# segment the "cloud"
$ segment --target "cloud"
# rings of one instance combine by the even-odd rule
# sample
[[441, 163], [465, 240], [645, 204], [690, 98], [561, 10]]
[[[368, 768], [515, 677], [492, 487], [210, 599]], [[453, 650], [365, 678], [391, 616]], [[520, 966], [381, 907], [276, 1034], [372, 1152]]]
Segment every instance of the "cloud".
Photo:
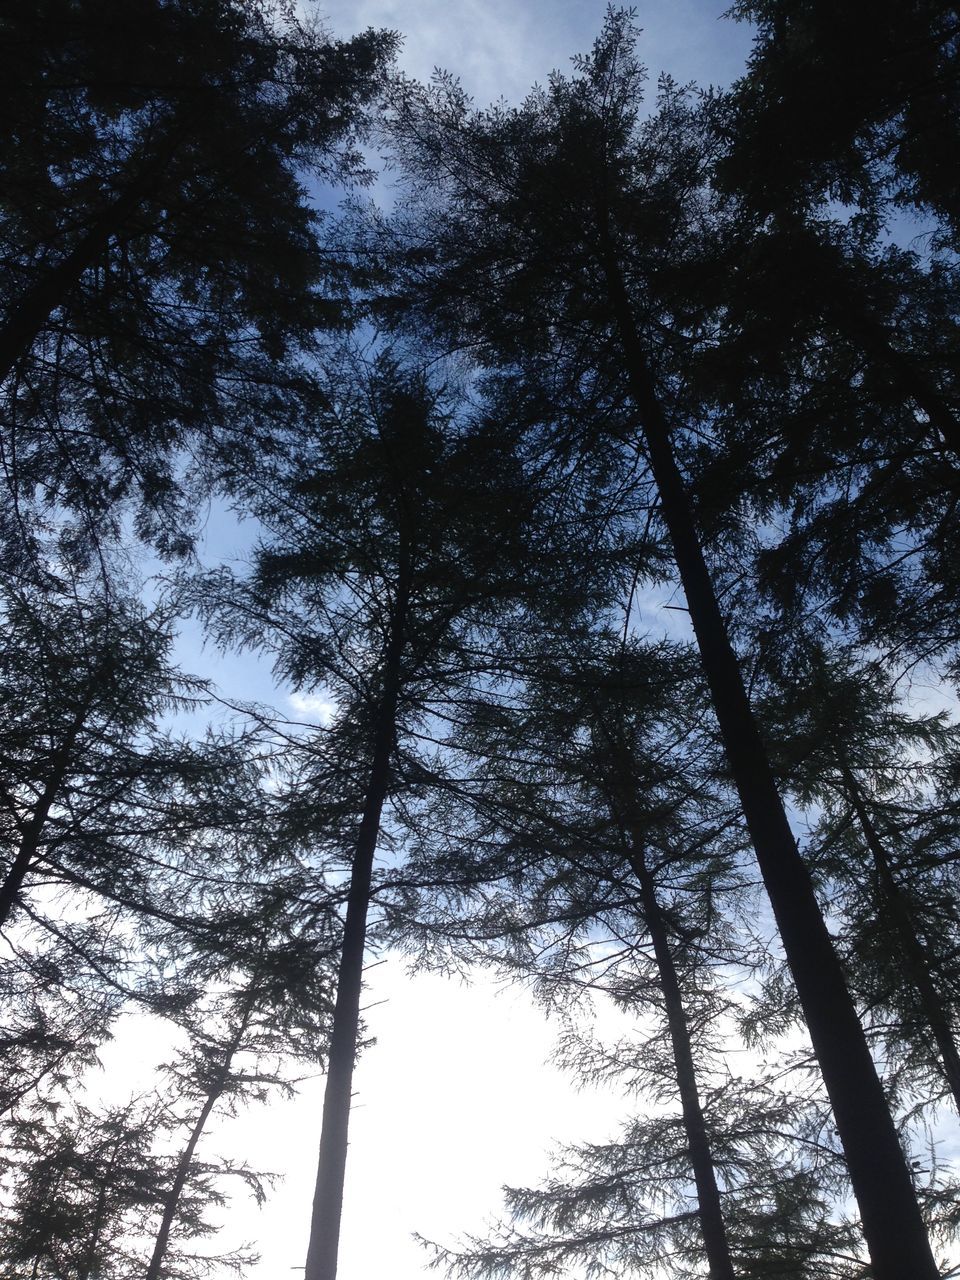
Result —
[[294, 693], [288, 696], [288, 702], [295, 714], [302, 718], [316, 723], [323, 727], [329, 727], [336, 715], [338, 709], [336, 703], [327, 697], [319, 695]]
[[[426, 81], [437, 66], [455, 74], [480, 106], [502, 98], [519, 104], [534, 83], [544, 84], [553, 70], [569, 71], [571, 56], [588, 51], [600, 31], [607, 5], [605, 0], [439, 0], [420, 0], [416, 5], [402, 0], [332, 0], [322, 7], [331, 32], [343, 38], [367, 27], [394, 29], [404, 37], [400, 65], [410, 75]], [[682, 83], [693, 78], [701, 83], [727, 83], [741, 73], [752, 35], [749, 25], [719, 20], [730, 5], [724, 0], [673, 0], [668, 4], [640, 6], [636, 20], [642, 31], [639, 50], [651, 73], [652, 84], [663, 69]]]

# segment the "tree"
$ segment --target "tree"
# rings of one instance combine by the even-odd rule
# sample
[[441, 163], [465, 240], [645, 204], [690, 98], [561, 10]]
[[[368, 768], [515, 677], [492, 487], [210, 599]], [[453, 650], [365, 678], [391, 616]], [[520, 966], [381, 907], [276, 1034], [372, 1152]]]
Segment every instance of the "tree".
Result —
[[[56, 1104], [68, 1080], [92, 1063], [117, 1014], [133, 1005], [160, 1017], [181, 1015], [194, 998], [193, 988], [176, 978], [181, 968], [236, 966], [270, 895], [284, 901], [301, 887], [296, 852], [283, 850], [271, 835], [272, 809], [261, 784], [271, 753], [262, 733], [246, 729], [211, 732], [197, 744], [173, 737], [165, 718], [206, 698], [204, 683], [182, 676], [170, 665], [171, 617], [165, 604], [151, 610], [119, 589], [50, 575], [44, 583], [1, 583], [4, 628], [0, 672], [5, 714], [0, 730], [0, 898], [3, 950], [0, 966], [4, 1079], [0, 1108], [13, 1121], [40, 1098]], [[178, 957], [163, 970], [160, 954]], [[325, 917], [318, 903], [313, 923]]]
[[59, 1114], [53, 1132], [35, 1117], [20, 1123], [8, 1138], [8, 1150], [12, 1150], [13, 1193], [11, 1209], [0, 1235], [0, 1274], [11, 1277], [29, 1274], [36, 1280], [49, 1277], [89, 1280], [101, 1276], [129, 1276], [138, 1263], [130, 1245], [154, 1199], [157, 1179], [156, 1159], [150, 1154], [155, 1132], [163, 1123], [160, 1101], [147, 1098], [98, 1110], [79, 1104]]
[[[811, 1106], [762, 1085], [736, 1081], [726, 1065], [740, 1014], [716, 979], [724, 969], [750, 969], [736, 916], [744, 911], [743, 836], [735, 799], [726, 792], [694, 655], [675, 645], [641, 643], [596, 631], [547, 643], [499, 706], [481, 700], [448, 745], [473, 759], [472, 776], [441, 796], [404, 873], [423, 888], [396, 927], [432, 964], [445, 943], [459, 960], [491, 964], [530, 981], [552, 1007], [600, 991], [637, 1019], [637, 1042], [595, 1051], [568, 1032], [563, 1058], [581, 1078], [614, 1078], [655, 1106], [652, 1115], [631, 1121], [620, 1141], [572, 1149], [544, 1188], [509, 1192], [512, 1217], [534, 1225], [437, 1255], [465, 1275], [553, 1275], [574, 1264], [589, 1274], [644, 1273], [669, 1261], [676, 1275], [759, 1275], [787, 1266], [804, 1275], [842, 1264], [839, 1253], [852, 1251], [852, 1224], [828, 1224], [831, 1197], [845, 1194], [843, 1162], [836, 1151], [805, 1141], [823, 1125], [821, 1098]], [[803, 1152], [820, 1151], [812, 1165]]]
[[305, 181], [362, 177], [357, 145], [363, 116], [395, 43], [389, 34], [369, 32], [348, 42], [330, 42], [315, 23], [256, 0], [204, 0], [200, 5], [137, 0], [119, 16], [102, 0], [48, 0], [4, 15], [4, 101], [11, 128], [0, 156], [4, 193], [0, 229], [5, 265], [5, 322], [0, 329], [0, 364], [6, 423], [3, 460], [9, 502], [20, 517], [34, 500], [80, 512], [82, 541], [118, 524], [117, 501], [135, 494], [140, 532], [170, 552], [182, 548], [189, 518], [176, 474], [186, 452], [249, 449], [295, 409], [306, 375], [298, 358], [317, 330], [338, 322], [337, 268], [317, 250], [318, 216], [308, 201]]
[[940, 1095], [946, 1087], [960, 1113], [960, 1057], [956, 1037], [956, 887], [953, 860], [943, 860], [943, 844], [951, 845], [956, 821], [952, 762], [956, 754], [956, 731], [943, 714], [910, 713], [886, 671], [876, 662], [867, 666], [848, 653], [799, 643], [790, 651], [781, 651], [763, 715], [779, 750], [779, 771], [797, 804], [821, 814], [810, 836], [811, 854], [836, 912], [844, 921], [846, 959], [863, 1008], [870, 1010], [888, 1058], [905, 1057], [908, 1078], [918, 1071], [921, 1082], [911, 1088], [921, 1098]]
[[0, 730], [3, 862], [0, 890], [0, 923], [6, 923], [31, 894], [41, 901], [49, 888], [91, 890], [113, 899], [149, 897], [150, 863], [141, 856], [145, 848], [172, 845], [206, 827], [218, 827], [227, 820], [227, 811], [217, 806], [219, 786], [251, 763], [242, 740], [232, 748], [224, 739], [199, 750], [172, 738], [161, 722], [166, 714], [192, 705], [206, 693], [202, 683], [179, 675], [170, 665], [171, 629], [162, 607], [154, 616], [119, 588], [49, 577], [40, 584], [2, 582], [5, 635], [0, 661], [6, 713]]
[[[650, 467], [731, 770], [838, 1125], [876, 1276], [937, 1275], [901, 1148], [860, 1023], [782, 804], [711, 578], [682, 461], [687, 432], [705, 429], [683, 383], [678, 356], [698, 347], [711, 323], [690, 285], [722, 236], [723, 218], [707, 198], [711, 134], [702, 127], [703, 115], [667, 85], [656, 120], [642, 127], [636, 123], [642, 76], [624, 15], [612, 14], [591, 56], [580, 60], [576, 79], [555, 78], [520, 109], [473, 113], [456, 87], [440, 85], [433, 98], [411, 92], [398, 100], [395, 134], [403, 158], [432, 198], [430, 245], [408, 255], [422, 275], [437, 264], [420, 307], [409, 288], [391, 306], [432, 318], [462, 341], [467, 334], [489, 360], [520, 362], [529, 349], [533, 367], [546, 350], [555, 364], [570, 352], [569, 380], [619, 365], [619, 386], [634, 405], [636, 437]], [[577, 342], [588, 331], [593, 347], [586, 365], [576, 363]]]
[[[8, 714], [3, 725], [3, 788], [10, 849], [3, 894], [7, 909], [0, 991], [4, 1002], [5, 1131], [16, 1156], [12, 1170], [17, 1199], [7, 1223], [12, 1258], [32, 1257], [39, 1274], [92, 1274], [111, 1256], [119, 1274], [129, 1274], [155, 1211], [161, 1222], [148, 1274], [167, 1277], [201, 1274], [206, 1262], [170, 1251], [177, 1236], [208, 1234], [205, 1210], [223, 1201], [221, 1175], [240, 1172], [261, 1195], [260, 1183], [247, 1170], [216, 1161], [196, 1162], [194, 1153], [213, 1109], [287, 1086], [292, 1061], [322, 1057], [329, 1009], [330, 957], [337, 954], [336, 908], [314, 892], [306, 904], [299, 850], [277, 834], [277, 807], [260, 786], [275, 754], [261, 733], [218, 733], [199, 745], [174, 740], [159, 722], [164, 713], [193, 705], [206, 687], [181, 676], [169, 665], [170, 619], [159, 605], [153, 615], [114, 588], [90, 593], [52, 578], [41, 586], [7, 586], [5, 644], [0, 661]], [[167, 1087], [131, 1127], [120, 1127], [106, 1167], [84, 1145], [100, 1121], [83, 1079], [117, 1014], [134, 1010], [165, 1019], [192, 1035], [192, 1050], [168, 1070]], [[87, 1244], [81, 1226], [93, 1213], [98, 1224]], [[111, 1126], [128, 1113], [113, 1109], [102, 1123]], [[174, 1160], [162, 1148], [183, 1141], [183, 1149]], [[33, 1254], [16, 1253], [25, 1238]], [[61, 1196], [63, 1214], [49, 1208]]]
[[202, 981], [202, 993], [176, 1020], [189, 1031], [190, 1045], [163, 1069], [178, 1101], [167, 1122], [172, 1130], [176, 1121], [185, 1141], [168, 1169], [161, 1201], [160, 1219], [144, 1280], [158, 1280], [170, 1274], [166, 1261], [171, 1242], [184, 1232], [198, 1234], [211, 1231], [201, 1214], [208, 1196], [197, 1197], [196, 1184], [229, 1173], [241, 1173], [260, 1201], [264, 1195], [261, 1178], [244, 1166], [238, 1169], [197, 1159], [197, 1149], [216, 1109], [235, 1115], [240, 1105], [267, 1101], [278, 1089], [292, 1094], [291, 1067], [307, 1065], [312, 1068], [324, 1054], [331, 1011], [332, 961], [336, 956], [338, 938], [326, 939], [318, 929], [316, 911], [304, 918], [295, 901], [275, 888], [250, 926], [245, 971], [238, 972], [237, 955], [221, 962], [221, 974], [211, 973], [211, 957], [201, 954], [178, 975], [180, 981]]
[[208, 608], [223, 640], [270, 646], [280, 676], [308, 692], [319, 687], [337, 709], [331, 727], [302, 744], [290, 813], [315, 841], [315, 875], [345, 878], [346, 909], [326, 1085], [318, 1177], [307, 1266], [307, 1280], [331, 1280], [335, 1276], [353, 1066], [358, 1042], [363, 967], [377, 850], [424, 785], [424, 774], [406, 780], [397, 763], [398, 746], [434, 715], [449, 712], [485, 665], [496, 664], [489, 636], [505, 633], [551, 568], [544, 554], [524, 577], [531, 550], [544, 540], [531, 516], [537, 490], [536, 473], [511, 442], [509, 427], [482, 412], [469, 413], [453, 392], [435, 388], [423, 372], [403, 367], [387, 352], [366, 369], [345, 364], [328, 372], [330, 395], [306, 438], [273, 473], [248, 478], [249, 501], [271, 535], [258, 554], [256, 575], [246, 587], [222, 575], [213, 580]]
[[[28, 1274], [36, 1280], [89, 1280], [145, 1274], [148, 1265], [145, 1247], [155, 1213], [164, 1206], [170, 1162], [162, 1147], [178, 1137], [177, 1099], [170, 1081], [168, 1087], [115, 1105], [61, 1101], [52, 1116], [37, 1110], [7, 1128], [4, 1165], [10, 1193], [7, 1212], [0, 1226], [0, 1274], [11, 1279]], [[221, 1161], [191, 1168], [185, 1194], [180, 1193], [180, 1236], [184, 1243], [211, 1232], [205, 1213], [226, 1203], [219, 1182], [229, 1174], [240, 1176], [259, 1193], [261, 1178], [246, 1167]], [[240, 1273], [252, 1257], [243, 1249], [211, 1256], [190, 1247], [169, 1248], [161, 1275], [170, 1280], [194, 1280], [227, 1269]]]
[[960, 220], [954, 173], [958, 153], [956, 69], [957, 14], [955, 8], [938, 0], [924, 0], [902, 5], [889, 0], [874, 7], [869, 24], [849, 10], [839, 14], [812, 0], [741, 0], [731, 11], [735, 17], [755, 22], [757, 33], [746, 76], [734, 87], [731, 165], [736, 167], [738, 185], [764, 208], [786, 199], [799, 205], [829, 197], [874, 211], [886, 200], [938, 217], [955, 246]]
[[[655, 1265], [680, 1278], [705, 1275], [696, 1229], [697, 1216], [689, 1201], [689, 1171], [685, 1138], [675, 1113], [645, 1114], [629, 1120], [612, 1140], [564, 1147], [549, 1178], [541, 1186], [504, 1189], [511, 1222], [486, 1239], [470, 1238], [457, 1248], [435, 1248], [435, 1258], [453, 1273], [466, 1277], [529, 1280], [566, 1274], [574, 1267], [582, 1276], [647, 1275]], [[753, 1082], [730, 1080], [709, 1090], [710, 1143], [731, 1186], [724, 1201], [728, 1228], [734, 1241], [738, 1277], [787, 1276], [850, 1278], [863, 1275], [855, 1224], [838, 1219], [828, 1192], [843, 1180], [838, 1153], [822, 1143], [822, 1116], [793, 1097]], [[619, 1085], [634, 1066], [630, 1044], [618, 1043], [607, 1075]], [[579, 1075], [591, 1070], [583, 1058], [575, 1064]], [[648, 1063], [647, 1045], [633, 1050]]]

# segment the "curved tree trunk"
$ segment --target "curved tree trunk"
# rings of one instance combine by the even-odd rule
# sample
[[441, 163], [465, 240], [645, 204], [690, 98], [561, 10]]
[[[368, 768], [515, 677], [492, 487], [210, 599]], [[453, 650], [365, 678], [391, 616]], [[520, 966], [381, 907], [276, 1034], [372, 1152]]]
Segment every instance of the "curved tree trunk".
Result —
[[704, 558], [686, 488], [673, 453], [669, 425], [655, 389], [608, 228], [600, 218], [601, 263], [624, 358], [631, 394], [641, 420], [647, 453], [709, 686], [719, 728], [758, 862], [833, 1110], [859, 1208], [876, 1280], [938, 1280], [938, 1274], [905, 1159], [861, 1025], [778, 792]]
[[352, 866], [325, 1087], [319, 1157], [304, 1280], [336, 1280], [353, 1076], [358, 1034], [366, 929], [375, 852], [379, 835], [381, 817], [390, 782], [390, 760], [396, 736], [396, 721], [409, 591], [409, 567], [402, 565], [385, 654], [383, 688], [377, 711], [369, 778]]
[[165, 1258], [180, 1202], [196, 1149], [207, 1122], [226, 1085], [234, 1058], [239, 1050], [253, 1011], [257, 990], [255, 976], [250, 985], [235, 1032], [224, 1051], [224, 1058], [190, 1132], [190, 1136], [179, 1158], [172, 1183], [164, 1200], [161, 1221], [157, 1234], [151, 1259], [145, 1274], [145, 1280], [159, 1280], [161, 1266]]

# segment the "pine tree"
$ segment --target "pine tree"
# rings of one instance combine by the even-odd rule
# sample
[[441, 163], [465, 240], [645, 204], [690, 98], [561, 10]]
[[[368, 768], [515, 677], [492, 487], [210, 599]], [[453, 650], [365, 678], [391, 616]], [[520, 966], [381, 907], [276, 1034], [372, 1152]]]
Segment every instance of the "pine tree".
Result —
[[160, 1217], [144, 1280], [158, 1280], [168, 1275], [167, 1258], [172, 1244], [184, 1234], [209, 1234], [210, 1226], [204, 1219], [205, 1196], [196, 1197], [196, 1183], [221, 1180], [224, 1173], [240, 1173], [260, 1202], [265, 1196], [262, 1179], [244, 1166], [238, 1169], [196, 1155], [213, 1115], [236, 1115], [241, 1106], [267, 1103], [279, 1091], [292, 1095], [296, 1068], [313, 1067], [324, 1052], [331, 1013], [332, 961], [336, 955], [336, 938], [325, 939], [318, 931], [316, 917], [305, 920], [295, 901], [276, 884], [261, 905], [260, 918], [251, 917], [245, 955], [226, 956], [217, 967], [214, 957], [201, 952], [187, 965], [181, 959], [178, 982], [204, 983], [202, 994], [177, 1016], [176, 1023], [189, 1032], [189, 1044], [162, 1070], [178, 1101], [173, 1111], [180, 1125], [175, 1137], [183, 1144], [168, 1170], [160, 1200]]
[[208, 827], [222, 826], [228, 816], [216, 804], [218, 782], [242, 769], [245, 746], [212, 741], [206, 750], [176, 741], [163, 727], [163, 716], [196, 703], [205, 694], [203, 683], [183, 677], [170, 665], [171, 630], [162, 608], [154, 616], [121, 588], [52, 578], [39, 586], [3, 581], [4, 644], [0, 650], [0, 669], [6, 712], [2, 725], [3, 877], [0, 887], [0, 922], [11, 920], [31, 895], [41, 900], [46, 890], [92, 890], [116, 901], [147, 896], [150, 872], [140, 853], [149, 842], [172, 844]]
[[943, 842], [956, 823], [951, 774], [957, 734], [944, 715], [911, 713], [881, 665], [856, 662], [847, 652], [797, 645], [789, 655], [782, 654], [764, 714], [773, 738], [781, 744], [780, 770], [797, 804], [821, 814], [810, 836], [812, 855], [844, 927], [846, 959], [862, 1005], [870, 1011], [887, 1060], [905, 1059], [906, 1076], [920, 1075], [910, 1091], [922, 1098], [948, 1091], [960, 1114], [960, 1077], [956, 1025], [956, 887], [952, 864], [938, 865]]
[[955, 247], [960, 221], [954, 173], [960, 149], [956, 79], [956, 8], [937, 0], [900, 4], [887, 0], [873, 7], [869, 23], [851, 9], [839, 13], [811, 0], [741, 0], [731, 11], [735, 17], [755, 22], [757, 34], [747, 73], [734, 89], [731, 166], [736, 168], [736, 183], [766, 210], [786, 199], [798, 206], [828, 197], [875, 211], [887, 201], [936, 216]]
[[[578, 994], [604, 992], [638, 1020], [637, 1042], [597, 1052], [568, 1032], [564, 1059], [580, 1078], [613, 1078], [654, 1106], [653, 1114], [631, 1121], [620, 1141], [571, 1149], [550, 1182], [540, 1189], [511, 1190], [507, 1201], [518, 1227], [437, 1255], [464, 1275], [552, 1276], [573, 1264], [591, 1274], [646, 1272], [669, 1261], [672, 1275], [763, 1275], [781, 1267], [812, 1275], [854, 1247], [855, 1228], [828, 1224], [829, 1197], [846, 1194], [842, 1160], [836, 1150], [812, 1164], [802, 1154], [806, 1134], [823, 1126], [822, 1112], [767, 1086], [735, 1081], [717, 1051], [731, 1052], [738, 1015], [713, 974], [743, 964], [743, 938], [725, 914], [742, 912], [744, 839], [735, 799], [716, 783], [722, 772], [693, 655], [676, 646], [641, 644], [595, 630], [573, 644], [569, 634], [548, 644], [499, 706], [481, 700], [448, 748], [475, 757], [472, 776], [442, 794], [404, 873], [420, 888], [418, 901], [407, 901], [402, 935], [428, 964], [442, 962], [444, 941], [461, 963], [494, 964], [531, 982], [544, 1000], [563, 1009]], [[776, 1155], [764, 1161], [764, 1144], [777, 1137]]]
[[[471, 113], [458, 89], [439, 87], [433, 100], [410, 93], [397, 104], [397, 145], [422, 187], [432, 193], [430, 254], [438, 266], [426, 306], [417, 308], [411, 288], [392, 307], [433, 312], [461, 341], [467, 334], [488, 359], [517, 361], [526, 347], [536, 357], [548, 349], [554, 362], [570, 352], [569, 378], [582, 377], [585, 366], [619, 380], [638, 418], [635, 430], [653, 477], [731, 769], [841, 1135], [877, 1277], [937, 1274], [908, 1171], [864, 1035], [783, 807], [714, 588], [682, 463], [686, 432], [707, 428], [685, 398], [677, 354], [696, 350], [711, 322], [690, 288], [723, 233], [722, 216], [710, 206], [707, 185], [712, 134], [702, 127], [702, 115], [668, 85], [655, 121], [641, 128], [637, 123], [641, 77], [623, 15], [610, 15], [605, 32], [572, 81], [556, 77], [520, 109]], [[587, 362], [576, 362], [576, 337], [592, 333]], [[413, 269], [423, 271], [424, 253], [411, 252]]]
[[346, 877], [344, 928], [326, 1086], [319, 1169], [307, 1269], [308, 1280], [332, 1280], [336, 1267], [352, 1076], [358, 1041], [363, 967], [378, 845], [389, 847], [398, 804], [415, 806], [422, 780], [398, 766], [398, 746], [435, 712], [444, 713], [482, 669], [498, 662], [489, 639], [494, 629], [505, 632], [534, 589], [538, 571], [524, 577], [527, 548], [543, 538], [531, 517], [537, 478], [511, 443], [509, 427], [462, 405], [462, 398], [431, 386], [427, 377], [385, 353], [366, 370], [348, 359], [329, 375], [330, 396], [308, 436], [274, 472], [249, 478], [249, 500], [270, 533], [258, 555], [256, 576], [246, 587], [222, 576], [212, 581], [210, 611], [223, 639], [264, 645], [275, 654], [277, 674], [308, 693], [320, 688], [337, 709], [332, 726], [302, 745], [290, 812], [301, 838], [313, 836], [315, 875]]

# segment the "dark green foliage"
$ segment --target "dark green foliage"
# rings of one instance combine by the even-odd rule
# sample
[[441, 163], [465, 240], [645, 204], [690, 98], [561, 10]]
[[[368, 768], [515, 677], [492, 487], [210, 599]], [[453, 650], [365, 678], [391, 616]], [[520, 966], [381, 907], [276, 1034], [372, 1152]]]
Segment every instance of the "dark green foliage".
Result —
[[167, 551], [182, 549], [191, 523], [181, 488], [186, 455], [214, 466], [217, 454], [261, 444], [298, 409], [308, 379], [300, 358], [317, 331], [342, 322], [341, 270], [318, 251], [319, 216], [308, 202], [305, 181], [364, 176], [356, 145], [363, 107], [373, 95], [394, 40], [382, 32], [331, 43], [316, 24], [254, 0], [210, 0], [190, 5], [138, 0], [118, 15], [111, 4], [51, 2], [15, 7], [3, 19], [3, 82], [11, 126], [0, 154], [0, 238], [5, 268], [0, 363], [4, 384], [4, 462], [9, 502], [21, 511], [35, 500], [81, 513], [80, 540], [119, 527], [118, 501], [135, 494], [139, 532]]
[[[90, 1280], [143, 1274], [154, 1215], [159, 1209], [171, 1159], [159, 1148], [176, 1140], [177, 1121], [171, 1110], [174, 1094], [160, 1092], [113, 1106], [63, 1105], [47, 1116], [35, 1111], [6, 1132], [5, 1175], [12, 1188], [10, 1208], [0, 1231], [0, 1275], [11, 1280], [27, 1275], [48, 1280]], [[172, 1252], [162, 1273], [166, 1280], [197, 1280], [222, 1268], [239, 1272], [251, 1258], [248, 1250], [207, 1256], [197, 1242], [213, 1230], [205, 1217], [210, 1208], [224, 1205], [223, 1177], [237, 1174], [258, 1190], [258, 1179], [244, 1168], [217, 1161], [192, 1167], [188, 1192], [181, 1200], [180, 1235], [185, 1247]]]
[[954, 242], [960, 226], [955, 173], [960, 147], [960, 102], [957, 97], [957, 8], [940, 0], [881, 0], [866, 13], [851, 6], [834, 7], [817, 0], [739, 0], [731, 12], [757, 24], [758, 32], [746, 76], [736, 85], [730, 129], [733, 156], [726, 171], [730, 180], [765, 212], [828, 197], [881, 213], [884, 199], [939, 217]]
[[[439, 83], [433, 95], [410, 93], [398, 103], [396, 132], [400, 154], [414, 168], [416, 197], [432, 196], [431, 221], [440, 228], [431, 286], [410, 297], [412, 316], [426, 318], [457, 341], [479, 344], [487, 359], [517, 365], [533, 380], [545, 362], [562, 369], [568, 385], [578, 383], [587, 367], [634, 409], [626, 437], [645, 458], [690, 614], [727, 759], [837, 1120], [877, 1274], [895, 1280], [905, 1267], [931, 1277], [936, 1273], [904, 1159], [853, 1003], [776, 786], [721, 607], [711, 561], [718, 554], [710, 544], [739, 541], [743, 490], [717, 494], [727, 529], [702, 521], [683, 464], [710, 443], [713, 412], [697, 379], [686, 375], [700, 352], [709, 349], [722, 312], [719, 298], [701, 287], [737, 229], [735, 206], [718, 200], [710, 180], [717, 144], [713, 104], [662, 86], [659, 112], [643, 124], [638, 121], [643, 79], [627, 14], [610, 11], [603, 33], [569, 79], [554, 75], [547, 90], [535, 91], [521, 108], [473, 112], [453, 85]], [[605, 432], [606, 418], [586, 431]], [[590, 344], [569, 341], [587, 332]]]
[[955, 767], [958, 735], [945, 714], [913, 712], [880, 664], [860, 664], [848, 653], [799, 648], [775, 670], [764, 718], [783, 779], [799, 805], [816, 816], [809, 838], [809, 854], [843, 928], [847, 964], [865, 1016], [904, 1095], [924, 1105], [952, 1092], [954, 1109], [960, 1109], [960, 1059], [955, 1042], [957, 1019], [957, 939], [955, 849], [958, 836]]
[[509, 657], [505, 645], [522, 636], [530, 607], [555, 609], [566, 618], [595, 606], [599, 585], [586, 579], [572, 590], [557, 578], [550, 551], [575, 549], [568, 525], [540, 523], [538, 502], [560, 515], [515, 424], [409, 370], [385, 353], [368, 367], [344, 361], [331, 381], [321, 419], [282, 463], [247, 480], [248, 500], [274, 538], [259, 549], [255, 576], [245, 585], [219, 574], [201, 587], [199, 598], [224, 642], [257, 643], [275, 652], [277, 673], [301, 688], [331, 698], [335, 711], [330, 727], [290, 746], [288, 820], [299, 839], [312, 838], [311, 862], [317, 878], [350, 867], [315, 1216], [307, 1276], [327, 1278], [335, 1268], [351, 1076], [359, 1029], [361, 973], [378, 843], [392, 844], [397, 829], [410, 824], [431, 781], [433, 721], [451, 716], [480, 680], [497, 674]]

